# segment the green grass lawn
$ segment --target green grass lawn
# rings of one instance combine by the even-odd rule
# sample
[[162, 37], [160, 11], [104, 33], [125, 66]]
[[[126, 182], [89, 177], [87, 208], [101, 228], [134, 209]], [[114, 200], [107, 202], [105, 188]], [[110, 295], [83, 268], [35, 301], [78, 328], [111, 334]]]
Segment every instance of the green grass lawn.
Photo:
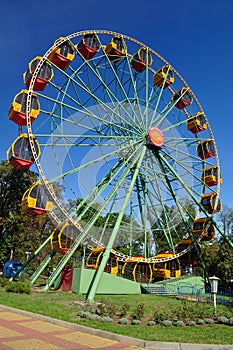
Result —
[[[44, 292], [27, 294], [11, 293], [7, 292], [1, 286], [0, 291], [0, 303], [12, 307], [71, 322], [116, 333], [150, 341], [215, 344], [233, 344], [233, 327], [225, 325], [206, 325], [178, 327], [166, 327], [159, 325], [152, 326], [144, 325], [122, 325], [115, 323], [105, 323], [84, 319], [80, 319], [77, 314], [81, 307], [80, 303], [85, 301], [85, 296], [72, 293], [59, 291], [46, 293]], [[100, 301], [105, 304], [114, 305], [118, 311], [126, 302], [130, 308], [129, 312], [133, 313], [138, 304], [144, 303], [144, 315], [151, 319], [155, 315], [166, 315], [168, 319], [178, 319], [185, 318], [192, 319], [213, 317], [213, 304], [198, 303], [185, 300], [178, 300], [174, 298], [161, 297], [145, 294], [140, 295], [97, 295], [95, 299], [95, 303]], [[217, 316], [233, 317], [233, 310], [227, 306], [217, 305]], [[86, 307], [92, 307], [87, 305]]]

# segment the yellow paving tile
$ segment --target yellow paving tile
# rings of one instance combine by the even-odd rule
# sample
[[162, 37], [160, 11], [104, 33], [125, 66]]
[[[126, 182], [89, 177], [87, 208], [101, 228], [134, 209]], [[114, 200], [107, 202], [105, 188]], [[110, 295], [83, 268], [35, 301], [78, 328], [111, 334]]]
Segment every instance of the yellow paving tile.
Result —
[[20, 340], [5, 342], [1, 343], [13, 349], [14, 350], [38, 350], [64, 350], [64, 348], [58, 347], [52, 344], [47, 343], [38, 339], [36, 339], [32, 338], [32, 339], [25, 340], [27, 339], [21, 340]]
[[38, 320], [38, 321], [27, 322], [20, 325], [34, 330], [35, 330], [39, 332], [46, 333], [54, 332], [66, 330], [66, 328], [52, 324], [41, 321]]
[[18, 321], [25, 320], [29, 319], [29, 317], [18, 314], [12, 312], [2, 311], [4, 312], [0, 312], [0, 319], [3, 319], [9, 321]]
[[23, 334], [13, 330], [11, 330], [8, 328], [1, 326], [0, 327], [0, 338], [14, 337], [23, 336]]
[[92, 335], [79, 332], [73, 332], [73, 333], [57, 335], [55, 336], [84, 346], [87, 346], [91, 348], [96, 349], [103, 347], [111, 346], [119, 343], [119, 342], [106, 339], [103, 339], [97, 336]]

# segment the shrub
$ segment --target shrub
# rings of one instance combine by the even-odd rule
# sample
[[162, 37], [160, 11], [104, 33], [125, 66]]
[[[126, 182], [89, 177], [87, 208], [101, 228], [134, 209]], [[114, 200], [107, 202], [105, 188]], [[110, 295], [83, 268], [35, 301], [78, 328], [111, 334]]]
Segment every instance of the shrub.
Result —
[[184, 327], [185, 325], [183, 321], [181, 320], [177, 320], [179, 321], [174, 322], [174, 326], [179, 327]]
[[233, 318], [232, 316], [229, 320], [229, 325], [233, 325]]
[[4, 277], [0, 277], [0, 285], [1, 287], [5, 287], [9, 282], [9, 279], [3, 276]]
[[172, 322], [169, 320], [163, 320], [161, 324], [166, 327], [171, 327], [172, 326]]
[[189, 321], [188, 322], [188, 326], [196, 326], [196, 322], [191, 320]]
[[130, 304], [126, 303], [124, 303], [121, 307], [120, 312], [121, 316], [124, 316], [128, 314], [126, 313], [129, 313], [130, 308]]
[[31, 282], [27, 281], [22, 282], [19, 281], [15, 282], [9, 282], [6, 286], [6, 292], [21, 293], [30, 294], [31, 292], [31, 288], [30, 283]]
[[90, 318], [91, 314], [89, 311], [85, 311], [84, 310], [83, 315], [82, 317], [88, 319]]
[[202, 319], [198, 319], [196, 323], [199, 325], [201, 325], [205, 324], [205, 321]]
[[81, 310], [79, 310], [77, 314], [79, 317], [84, 317], [85, 311]]
[[128, 324], [128, 319], [123, 317], [124, 318], [120, 318], [118, 322], [121, 324]]
[[153, 316], [152, 316], [154, 321], [157, 323], [161, 323], [163, 321], [167, 319], [167, 314], [165, 312], [161, 312], [160, 310], [160, 312], [156, 310], [153, 314]]
[[219, 316], [221, 317], [217, 317], [217, 322], [221, 324], [229, 324], [229, 319], [224, 316]]
[[89, 320], [96, 321], [100, 320], [101, 318], [99, 315], [91, 313], [88, 318]]
[[141, 320], [137, 319], [133, 319], [132, 321], [132, 325], [140, 325], [141, 324]]
[[153, 326], [157, 324], [156, 323], [154, 320], [149, 320], [147, 325], [149, 326]]
[[113, 319], [112, 318], [108, 316], [105, 316], [101, 318], [100, 321], [105, 322], [103, 323], [108, 323], [113, 322]]
[[141, 320], [143, 318], [145, 310], [145, 305], [144, 303], [141, 303], [137, 304], [133, 312], [133, 317], [137, 320]]
[[205, 320], [204, 318], [204, 322], [207, 324], [214, 324], [214, 320], [210, 318], [206, 318]]

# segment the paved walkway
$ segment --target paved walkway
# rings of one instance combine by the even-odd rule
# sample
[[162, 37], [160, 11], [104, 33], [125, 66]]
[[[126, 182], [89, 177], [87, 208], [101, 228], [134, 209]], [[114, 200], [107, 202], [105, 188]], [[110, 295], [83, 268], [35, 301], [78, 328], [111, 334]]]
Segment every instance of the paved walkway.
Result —
[[147, 348], [154, 350], [219, 350], [233, 350], [233, 346], [190, 344], [148, 342], [141, 340], [115, 334], [74, 324], [32, 313], [0, 305], [0, 350], [90, 350], [141, 350]]

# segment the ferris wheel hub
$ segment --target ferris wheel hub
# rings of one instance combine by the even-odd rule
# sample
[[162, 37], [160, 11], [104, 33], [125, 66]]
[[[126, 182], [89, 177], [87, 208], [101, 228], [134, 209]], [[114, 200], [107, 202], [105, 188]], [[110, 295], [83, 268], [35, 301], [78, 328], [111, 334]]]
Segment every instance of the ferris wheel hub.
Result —
[[164, 144], [164, 136], [162, 132], [158, 127], [153, 126], [149, 128], [148, 135], [149, 139], [154, 146], [158, 148], [161, 148]]

